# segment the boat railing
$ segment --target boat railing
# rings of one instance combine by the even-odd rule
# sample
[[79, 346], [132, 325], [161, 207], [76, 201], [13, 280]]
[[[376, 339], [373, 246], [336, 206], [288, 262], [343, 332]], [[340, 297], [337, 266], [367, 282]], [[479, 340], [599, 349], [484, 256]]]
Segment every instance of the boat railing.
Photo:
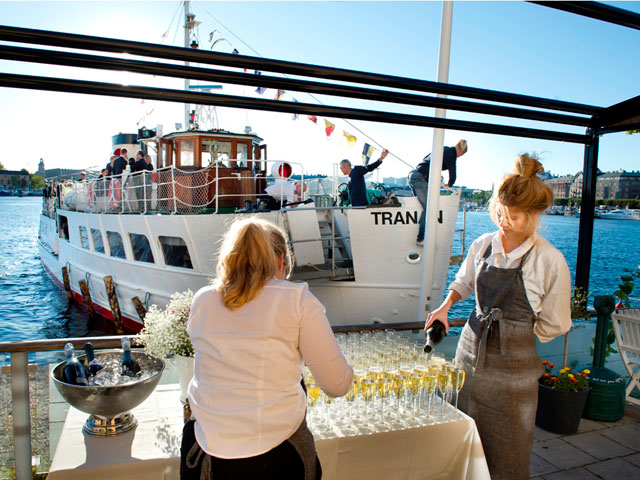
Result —
[[[156, 170], [131, 173], [127, 172], [121, 175], [70, 183], [61, 190], [60, 197], [51, 197], [49, 204], [43, 209], [43, 213], [53, 217], [54, 206], [62, 210], [98, 213], [125, 214], [168, 214], [231, 213], [246, 207], [247, 200], [257, 205], [261, 192], [273, 178], [250, 169], [229, 167], [216, 163], [215, 165], [195, 170], [168, 166]], [[305, 181], [302, 164], [286, 161], [298, 175], [301, 182]], [[270, 161], [266, 164], [277, 164], [284, 162]]]
[[[110, 336], [32, 340], [13, 342], [0, 342], [0, 354], [9, 354], [9, 366], [12, 401], [14, 462], [16, 480], [32, 479], [32, 453], [31, 420], [29, 385], [29, 355], [38, 352], [51, 352], [62, 351], [67, 343], [73, 343], [75, 350], [81, 350], [87, 342], [91, 342], [95, 349], [120, 348], [122, 336]], [[334, 333], [340, 333], [374, 331], [390, 329], [398, 331], [405, 331], [410, 330], [417, 334], [425, 326], [419, 322], [406, 322], [402, 323], [390, 323], [355, 325], [332, 326]], [[462, 326], [467, 319], [451, 319], [449, 323], [453, 326]], [[135, 336], [130, 338], [133, 346], [139, 346]]]

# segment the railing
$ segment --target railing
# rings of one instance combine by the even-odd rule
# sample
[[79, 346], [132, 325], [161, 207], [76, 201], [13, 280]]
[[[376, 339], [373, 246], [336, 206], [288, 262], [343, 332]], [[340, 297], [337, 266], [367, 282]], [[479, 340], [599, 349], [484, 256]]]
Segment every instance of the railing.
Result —
[[[247, 199], [254, 201], [261, 192], [257, 191], [256, 184], [263, 179], [266, 186], [267, 176], [258, 174], [252, 170], [227, 168], [219, 162], [212, 166], [193, 171], [170, 166], [151, 171], [145, 171], [100, 178], [92, 181], [76, 182], [62, 188], [60, 206], [61, 210], [101, 213], [174, 213], [218, 213], [222, 208], [227, 207], [233, 210], [244, 207], [242, 200]], [[48, 204], [43, 210], [48, 216], [53, 216], [53, 206], [57, 205], [58, 197], [50, 197]], [[286, 162], [297, 170], [303, 182], [304, 172], [301, 164], [293, 162]], [[232, 185], [241, 185], [240, 193], [230, 193], [226, 191]], [[281, 163], [279, 161], [263, 161], [267, 164]], [[227, 176], [221, 176], [225, 171], [234, 170]]]

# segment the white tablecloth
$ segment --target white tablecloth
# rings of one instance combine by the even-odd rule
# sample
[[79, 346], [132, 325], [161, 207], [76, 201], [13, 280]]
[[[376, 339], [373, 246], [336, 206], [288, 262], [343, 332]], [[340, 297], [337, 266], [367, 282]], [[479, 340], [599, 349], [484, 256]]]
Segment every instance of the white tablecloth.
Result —
[[[470, 418], [464, 416], [458, 421], [403, 430], [353, 437], [319, 440], [316, 445], [323, 470], [323, 480], [428, 479], [490, 480], [486, 462], [475, 424]], [[178, 385], [160, 385], [149, 398], [132, 411], [139, 423], [136, 429], [116, 437], [98, 438], [84, 435], [81, 430], [88, 415], [71, 407], [68, 414], [49, 473], [49, 480], [71, 479], [148, 480], [162, 479], [179, 480], [179, 454], [183, 423]]]

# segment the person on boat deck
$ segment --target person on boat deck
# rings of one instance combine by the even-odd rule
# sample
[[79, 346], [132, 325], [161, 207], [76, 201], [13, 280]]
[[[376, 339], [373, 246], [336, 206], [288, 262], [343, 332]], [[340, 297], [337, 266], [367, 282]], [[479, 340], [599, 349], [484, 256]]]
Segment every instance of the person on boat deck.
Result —
[[537, 158], [524, 154], [516, 158], [512, 173], [504, 177], [490, 200], [491, 218], [499, 228], [496, 232], [484, 234], [473, 242], [444, 302], [427, 317], [425, 329], [438, 320], [448, 329], [448, 313], [451, 306], [475, 293], [476, 306], [463, 329], [457, 346], [455, 366], [465, 370], [467, 380], [460, 392], [459, 407], [476, 421], [492, 479], [519, 480], [529, 479], [529, 463], [533, 439], [539, 377], [543, 374], [543, 368], [536, 352], [535, 334], [541, 342], [547, 342], [567, 332], [571, 325], [570, 298], [570, 275], [564, 255], [536, 232], [540, 214], [552, 204], [552, 192], [537, 175], [544, 170]]
[[303, 201], [304, 193], [307, 188], [306, 184], [295, 182], [291, 183], [286, 181], [276, 183], [266, 188], [261, 195], [261, 200], [266, 201], [266, 208], [269, 210], [278, 210], [284, 206], [293, 203]]
[[377, 161], [366, 166], [360, 166], [360, 165], [353, 167], [351, 163], [348, 159], [343, 159], [339, 164], [342, 175], [348, 175], [350, 180], [349, 181], [348, 188], [352, 206], [364, 206], [368, 205], [364, 175], [378, 168], [389, 153], [387, 149], [384, 149], [380, 157]]
[[121, 148], [121, 154], [114, 161], [112, 169], [113, 170], [112, 175], [117, 176], [121, 175], [125, 171], [128, 164], [127, 155], [129, 151], [125, 148]]
[[114, 162], [117, 157], [115, 155], [111, 155], [109, 163], [106, 165], [107, 175], [108, 176], [112, 176], [113, 174], [113, 168]]
[[217, 278], [194, 295], [187, 327], [194, 349], [194, 376], [188, 388], [188, 398], [193, 418], [184, 425], [181, 447], [181, 479], [287, 479], [312, 480], [322, 476], [313, 438], [305, 422], [307, 400], [302, 379], [304, 363], [309, 367], [317, 385], [331, 397], [342, 396], [348, 392], [353, 382], [353, 371], [346, 361], [333, 334], [323, 306], [309, 291], [307, 282], [293, 283], [286, 280], [291, 270], [291, 257], [284, 232], [278, 226], [261, 219], [249, 218], [235, 221], [224, 236], [218, 259]]
[[[409, 183], [415, 196], [417, 197], [423, 209], [420, 217], [418, 234], [416, 241], [417, 245], [422, 245], [424, 240], [425, 230], [425, 220], [427, 196], [429, 180], [429, 174], [431, 154], [428, 154], [416, 168], [409, 173]], [[466, 140], [462, 139], [453, 147], [444, 147], [442, 165], [442, 171], [447, 170], [449, 178], [445, 188], [451, 189], [455, 183], [457, 176], [457, 158], [465, 154], [468, 148]]]

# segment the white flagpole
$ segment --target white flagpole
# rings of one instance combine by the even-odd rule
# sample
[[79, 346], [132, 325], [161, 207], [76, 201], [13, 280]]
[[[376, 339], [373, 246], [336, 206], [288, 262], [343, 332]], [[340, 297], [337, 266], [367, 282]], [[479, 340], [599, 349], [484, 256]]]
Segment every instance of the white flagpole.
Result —
[[[436, 234], [439, 205], [443, 151], [444, 129], [434, 129], [429, 176], [429, 182], [425, 222], [426, 227], [422, 258], [423, 269], [421, 273], [420, 294], [418, 318], [418, 322], [425, 322], [427, 313], [438, 306], [431, 304], [432, 300], [431, 295], [433, 287], [434, 263], [436, 247]], [[437, 77], [437, 82], [448, 83], [451, 38], [453, 1], [443, 1], [439, 58]], [[446, 118], [446, 109], [436, 108], [435, 118]], [[444, 98], [446, 95], [439, 94], [436, 96]]]

